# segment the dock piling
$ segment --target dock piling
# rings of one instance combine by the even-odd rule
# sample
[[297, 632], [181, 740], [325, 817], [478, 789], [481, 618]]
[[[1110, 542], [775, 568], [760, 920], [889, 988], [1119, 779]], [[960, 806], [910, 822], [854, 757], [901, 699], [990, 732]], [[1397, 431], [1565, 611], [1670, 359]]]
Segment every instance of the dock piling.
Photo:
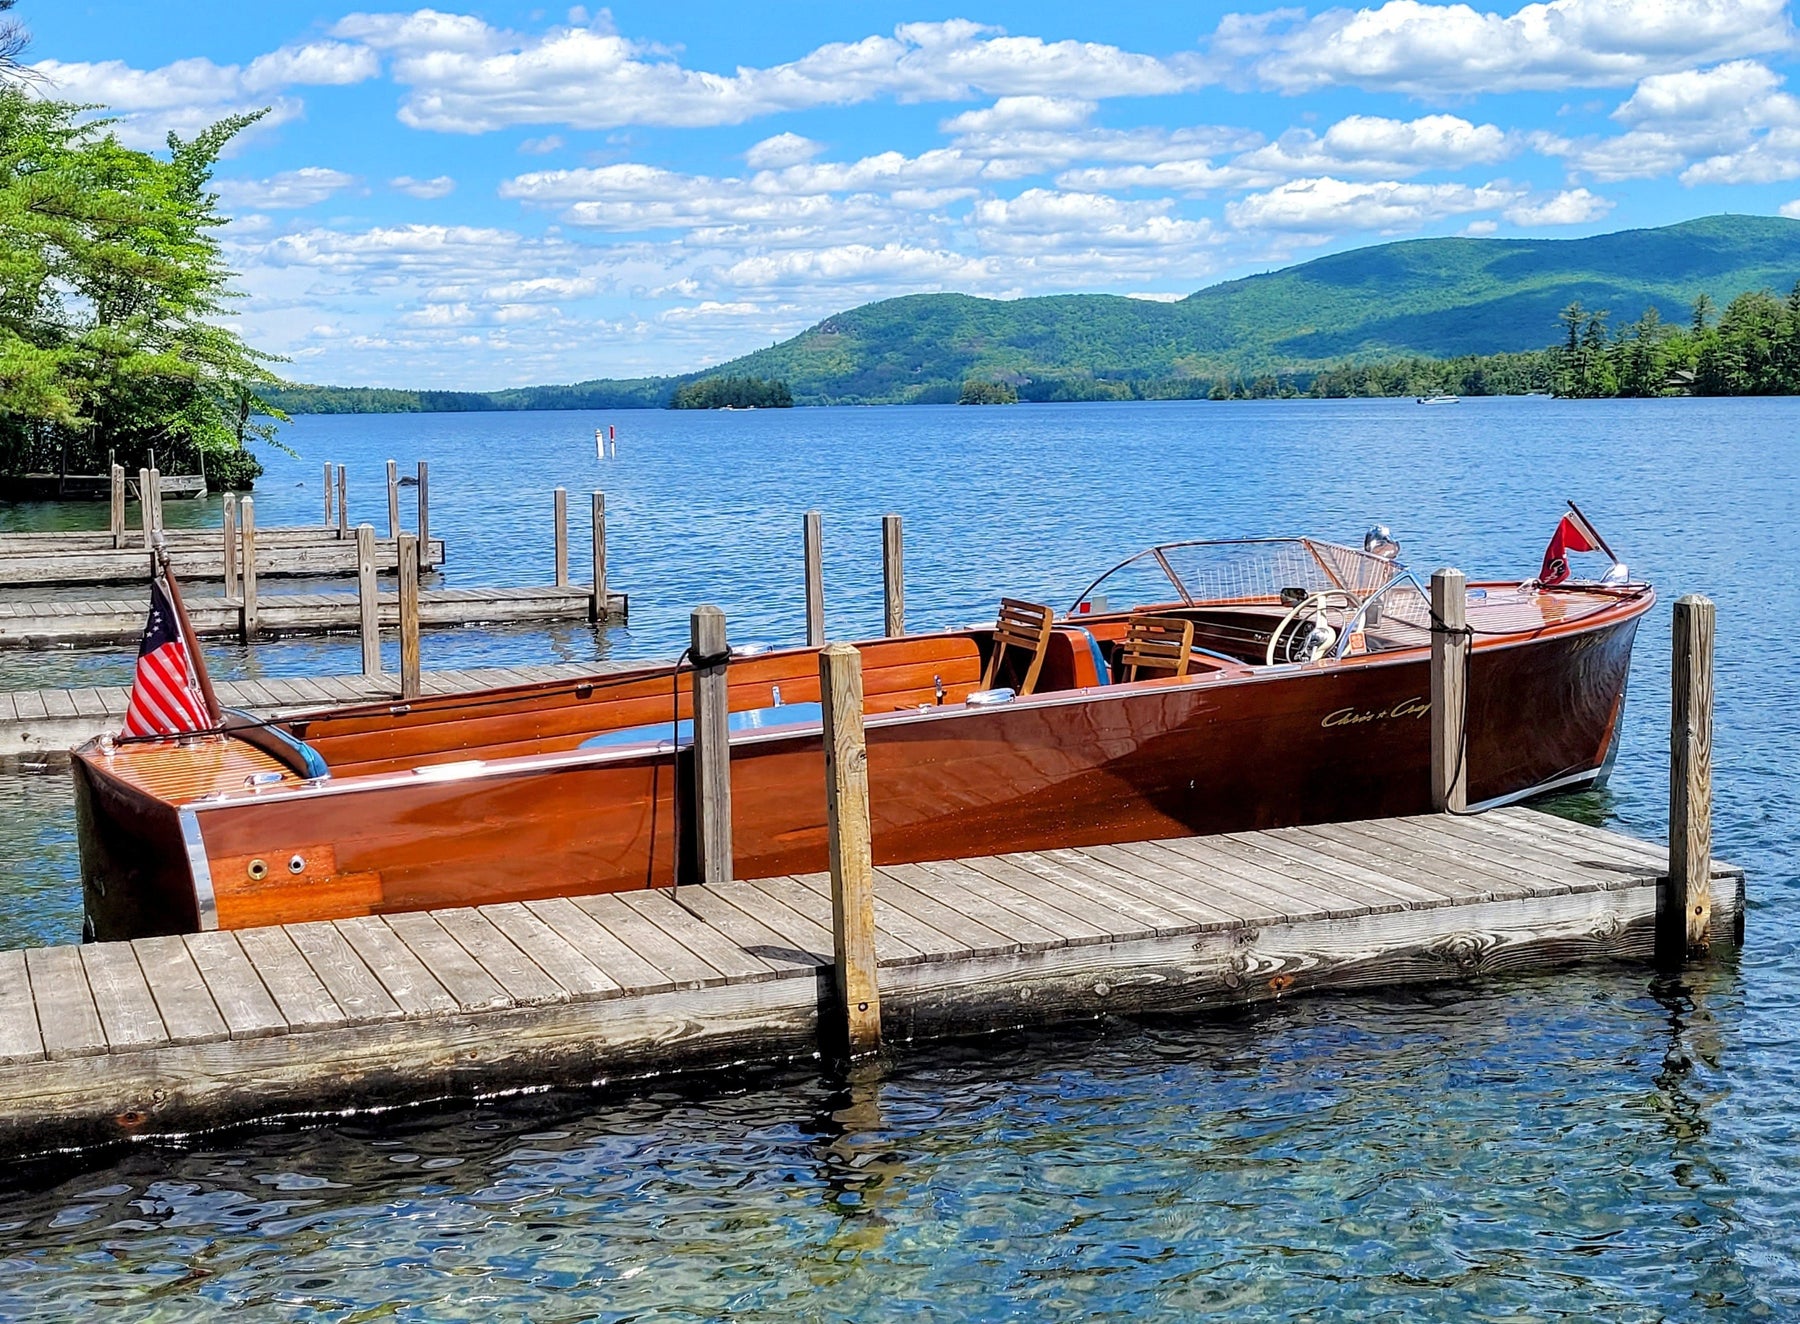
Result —
[[717, 606], [703, 605], [692, 612], [690, 624], [690, 659], [692, 663], [693, 750], [696, 863], [703, 884], [729, 883], [733, 877], [729, 729], [728, 667], [730, 654], [725, 613]]
[[150, 514], [153, 532], [160, 534], [164, 528], [164, 517], [161, 478], [160, 470], [153, 465], [149, 470], [149, 485], [151, 493]]
[[397, 465], [395, 460], [387, 459], [386, 466], [389, 538], [397, 538], [400, 531]]
[[884, 607], [884, 633], [888, 638], [905, 635], [904, 608], [903, 532], [901, 515], [887, 514], [882, 519]]
[[347, 471], [345, 466], [339, 465], [336, 470], [337, 496], [337, 533], [340, 540], [346, 539], [349, 535], [349, 528], [347, 516]]
[[417, 464], [417, 517], [416, 521], [417, 551], [417, 568], [422, 571], [428, 568], [426, 559], [430, 545], [429, 512], [428, 463], [421, 459]]
[[377, 568], [375, 558], [375, 529], [366, 522], [357, 526], [356, 535], [362, 664], [362, 675], [379, 676], [382, 671], [379, 629]]
[[240, 613], [240, 633], [243, 640], [248, 643], [257, 633], [256, 543], [254, 501], [252, 497], [247, 496], [240, 502], [242, 594]]
[[1459, 569], [1443, 568], [1433, 573], [1430, 583], [1432, 622], [1430, 680], [1431, 798], [1435, 812], [1463, 813], [1467, 807], [1466, 727], [1468, 663], [1471, 638], [1468, 631], [1466, 578]]
[[147, 551], [152, 545], [154, 531], [152, 509], [153, 503], [149, 467], [140, 467], [138, 479], [138, 492], [140, 507], [140, 520], [144, 546]]
[[123, 467], [109, 461], [110, 489], [110, 508], [109, 527], [112, 538], [112, 544], [115, 549], [123, 548], [125, 541], [125, 518], [126, 514], [125, 475]]
[[805, 590], [806, 643], [808, 647], [821, 647], [825, 646], [824, 598], [822, 568], [822, 513], [812, 509], [804, 515], [803, 543]]
[[559, 587], [569, 586], [567, 499], [567, 490], [560, 486], [554, 489], [553, 497], [554, 513], [554, 552], [555, 584]]
[[222, 535], [223, 595], [228, 598], [237, 596], [238, 564], [238, 503], [236, 495], [228, 492], [224, 495], [222, 505]]
[[609, 605], [607, 583], [606, 546], [606, 518], [604, 492], [596, 491], [592, 495], [592, 564], [593, 598], [591, 619], [598, 621], [606, 618]]
[[401, 649], [400, 654], [401, 698], [406, 699], [416, 698], [420, 692], [420, 629], [418, 556], [414, 536], [402, 533], [397, 540], [398, 604]]
[[323, 499], [324, 505], [323, 525], [329, 529], [334, 524], [334, 503], [333, 499], [334, 487], [334, 466], [329, 462], [325, 462], [323, 469], [324, 495]]
[[829, 866], [832, 900], [835, 980], [844, 1054], [852, 1059], [879, 1050], [881, 1039], [881, 1010], [875, 951], [874, 890], [866, 748], [863, 717], [863, 682], [860, 652], [849, 644], [833, 644], [821, 650], [819, 657], [823, 718]]
[[1686, 595], [1674, 603], [1672, 650], [1672, 711], [1670, 757], [1669, 871], [1657, 915], [1656, 955], [1659, 965], [1674, 966], [1708, 949], [1712, 910], [1711, 883], [1711, 753], [1714, 686], [1713, 663], [1716, 612], [1714, 603], [1702, 595]]

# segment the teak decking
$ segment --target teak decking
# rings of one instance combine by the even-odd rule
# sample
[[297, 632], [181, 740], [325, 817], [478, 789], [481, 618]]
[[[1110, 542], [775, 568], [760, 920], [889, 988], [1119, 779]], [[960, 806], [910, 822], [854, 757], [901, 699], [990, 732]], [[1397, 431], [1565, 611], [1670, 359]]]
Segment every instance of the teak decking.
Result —
[[[352, 1105], [470, 1095], [525, 1084], [588, 1081], [653, 1069], [811, 1054], [831, 985], [830, 881], [816, 875], [101, 944], [0, 952], [0, 1143], [12, 1149]], [[1184, 1010], [1270, 999], [1313, 989], [1364, 987], [1649, 956], [1665, 850], [1526, 809], [1463, 818], [1418, 817], [898, 866], [876, 871], [876, 945], [888, 1042], [1118, 1011]], [[1743, 872], [1714, 865], [1713, 938], [1729, 942], [1742, 921]]]

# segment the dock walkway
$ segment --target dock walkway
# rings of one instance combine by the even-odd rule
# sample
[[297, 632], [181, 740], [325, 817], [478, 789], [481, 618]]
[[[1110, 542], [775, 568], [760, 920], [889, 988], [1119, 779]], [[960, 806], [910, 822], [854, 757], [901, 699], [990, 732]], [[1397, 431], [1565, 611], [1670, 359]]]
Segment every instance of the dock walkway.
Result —
[[[676, 1066], [812, 1055], [832, 993], [831, 883], [814, 875], [90, 945], [0, 952], [0, 1145], [16, 1149], [353, 1105], [474, 1095], [511, 1086], [610, 1079]], [[885, 1038], [894, 1041], [1116, 1012], [1186, 1010], [1274, 999], [1310, 990], [1458, 979], [1596, 960], [1648, 958], [1666, 850], [1522, 808], [1474, 817], [1418, 817], [888, 867], [876, 871], [876, 944]], [[1716, 941], [1731, 941], [1742, 914], [1743, 872], [1714, 865], [1712, 926]]]
[[[111, 535], [0, 534], [0, 587], [69, 585], [142, 584], [147, 580], [148, 554], [140, 537], [117, 549], [111, 546]], [[339, 538], [335, 530], [295, 528], [258, 530], [255, 548], [257, 578], [354, 576], [359, 566], [356, 538]], [[162, 536], [181, 582], [222, 581], [225, 577], [225, 553], [219, 531], [188, 531], [179, 539], [166, 529]], [[397, 539], [375, 539], [375, 563], [385, 573], [393, 573], [397, 557]], [[430, 541], [424, 569], [443, 565], [446, 544], [435, 538]]]
[[[141, 636], [149, 607], [146, 595], [129, 598], [38, 602], [0, 602], [0, 648], [43, 648], [93, 646], [136, 642]], [[594, 618], [594, 590], [580, 585], [540, 585], [514, 588], [457, 588], [419, 591], [420, 622], [423, 627], [453, 627], [517, 621], [585, 620]], [[286, 635], [354, 632], [360, 627], [361, 605], [355, 593], [270, 593], [257, 596], [258, 630], [265, 635]], [[233, 637], [241, 633], [243, 608], [240, 597], [196, 597], [186, 603], [195, 633], [201, 637]], [[379, 621], [383, 627], [398, 626], [398, 594], [385, 591], [377, 595]], [[627, 595], [609, 592], [601, 621], [624, 622], [628, 611]]]
[[[119, 730], [129, 701], [130, 686], [98, 686], [74, 689], [49, 689], [0, 693], [0, 760], [65, 752], [104, 732]], [[265, 716], [329, 706], [399, 698], [399, 677], [391, 673], [378, 676], [299, 677], [217, 682], [216, 688], [221, 704]], [[608, 672], [626, 663], [584, 662], [423, 672], [420, 685], [425, 694], [457, 693], [493, 687], [577, 678]]]

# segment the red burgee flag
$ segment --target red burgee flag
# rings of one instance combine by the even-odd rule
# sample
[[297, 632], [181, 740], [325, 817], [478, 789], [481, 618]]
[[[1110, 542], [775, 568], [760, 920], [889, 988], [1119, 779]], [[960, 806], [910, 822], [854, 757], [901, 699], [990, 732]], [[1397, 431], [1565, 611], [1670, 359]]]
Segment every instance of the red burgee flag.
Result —
[[160, 577], [152, 579], [149, 614], [138, 657], [124, 727], [127, 737], [172, 736], [209, 729], [207, 706], [196, 681], [196, 671], [173, 605]]
[[1573, 552], [1590, 552], [1604, 549], [1604, 541], [1579, 511], [1572, 510], [1562, 517], [1547, 547], [1539, 577], [1539, 584], [1545, 587], [1552, 587], [1569, 580], [1571, 573], [1567, 555]]

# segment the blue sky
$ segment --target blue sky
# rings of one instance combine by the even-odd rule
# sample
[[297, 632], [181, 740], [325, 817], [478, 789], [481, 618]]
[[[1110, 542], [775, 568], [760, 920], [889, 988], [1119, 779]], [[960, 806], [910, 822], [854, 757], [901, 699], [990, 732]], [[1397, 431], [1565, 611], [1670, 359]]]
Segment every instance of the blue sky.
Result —
[[245, 295], [237, 317], [255, 344], [290, 357], [290, 376], [320, 382], [477, 388], [690, 370], [784, 338], [841, 308], [892, 295], [948, 289], [1000, 298], [1081, 290], [1170, 298], [1217, 281], [1384, 239], [1451, 234], [1564, 238], [1726, 211], [1800, 214], [1800, 100], [1786, 89], [1796, 42], [1788, 6], [1771, 0], [1566, 0], [1501, 8], [1386, 0], [1362, 8], [978, 3], [620, 3], [606, 9], [502, 4], [390, 9], [306, 0], [22, 0], [43, 87], [56, 96], [113, 107], [121, 138], [150, 148], [235, 110], [270, 107], [219, 169], [227, 251]]

